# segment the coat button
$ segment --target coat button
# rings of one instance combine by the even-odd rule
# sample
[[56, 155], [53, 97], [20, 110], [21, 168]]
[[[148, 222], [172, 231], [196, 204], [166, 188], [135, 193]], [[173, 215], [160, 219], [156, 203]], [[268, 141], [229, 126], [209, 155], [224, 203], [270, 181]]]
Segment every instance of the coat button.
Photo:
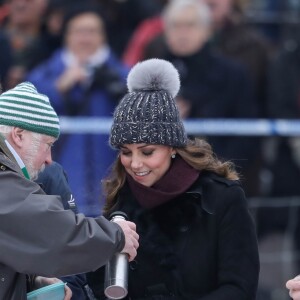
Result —
[[136, 260], [132, 260], [134, 261], [131, 261], [129, 265], [131, 270], [133, 270], [133, 271], [137, 269], [138, 265], [138, 262]]
[[4, 282], [5, 280], [4, 276], [3, 278], [2, 276], [1, 281]]
[[3, 172], [4, 171], [6, 170], [6, 167], [3, 165], [1, 165], [0, 168]]

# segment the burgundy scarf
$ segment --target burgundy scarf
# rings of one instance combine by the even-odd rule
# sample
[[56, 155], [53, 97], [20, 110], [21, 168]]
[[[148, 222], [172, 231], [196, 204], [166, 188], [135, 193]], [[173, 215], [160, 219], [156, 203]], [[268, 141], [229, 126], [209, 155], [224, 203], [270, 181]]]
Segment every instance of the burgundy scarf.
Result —
[[129, 184], [131, 190], [133, 194], [142, 207], [150, 209], [165, 203], [177, 197], [189, 189], [190, 186], [196, 181], [198, 177], [200, 172], [189, 165], [178, 155], [173, 161], [169, 169], [162, 178], [158, 181], [151, 187], [147, 187], [141, 184], [136, 181], [127, 173], [127, 180]]

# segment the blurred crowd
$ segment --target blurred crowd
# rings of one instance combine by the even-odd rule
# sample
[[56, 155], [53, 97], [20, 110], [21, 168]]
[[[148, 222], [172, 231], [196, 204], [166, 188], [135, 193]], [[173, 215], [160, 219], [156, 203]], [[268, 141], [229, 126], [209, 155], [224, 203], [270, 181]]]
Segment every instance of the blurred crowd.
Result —
[[[182, 87], [176, 100], [183, 119], [198, 118], [278, 118], [297, 119], [300, 114], [300, 38], [297, 14], [300, 9], [297, 1], [239, 0], [84, 0], [3, 0], [0, 7], [0, 74], [3, 92], [23, 81], [31, 81], [40, 92], [48, 95], [59, 116], [87, 116], [110, 117], [116, 105], [127, 89], [126, 78], [131, 66], [145, 58], [163, 58], [173, 62], [180, 74]], [[247, 197], [264, 196], [300, 196], [300, 186], [296, 179], [300, 177], [300, 137], [282, 137], [202, 136], [210, 142], [219, 157], [232, 160], [238, 167]], [[91, 134], [63, 134], [53, 149], [53, 158], [64, 166], [72, 189], [77, 198], [79, 210], [90, 216], [99, 215], [101, 207], [101, 193], [100, 182], [117, 154], [108, 145], [108, 135]], [[260, 17], [263, 11], [267, 16], [277, 13], [272, 23], [269, 19], [264, 23]], [[289, 11], [293, 12], [291, 23], [286, 16]], [[257, 8], [257, 15], [250, 14]]]

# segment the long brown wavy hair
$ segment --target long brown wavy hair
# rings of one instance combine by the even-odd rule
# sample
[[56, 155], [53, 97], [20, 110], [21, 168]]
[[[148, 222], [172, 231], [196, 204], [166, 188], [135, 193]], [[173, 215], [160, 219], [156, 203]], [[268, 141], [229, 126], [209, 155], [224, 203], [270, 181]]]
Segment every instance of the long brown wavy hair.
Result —
[[[238, 180], [239, 178], [238, 174], [236, 171], [232, 162], [228, 161], [223, 162], [216, 157], [212, 150], [211, 145], [203, 139], [198, 139], [193, 140], [189, 140], [187, 146], [182, 148], [175, 148], [177, 155], [179, 155], [191, 166], [197, 170], [202, 171], [210, 171], [216, 174], [231, 180]], [[102, 181], [104, 191], [106, 199], [106, 203], [104, 207], [104, 213], [108, 212], [112, 208], [116, 202], [118, 193], [124, 184], [126, 179], [126, 172], [123, 166], [119, 157], [118, 157], [112, 167], [111, 173], [107, 178]]]

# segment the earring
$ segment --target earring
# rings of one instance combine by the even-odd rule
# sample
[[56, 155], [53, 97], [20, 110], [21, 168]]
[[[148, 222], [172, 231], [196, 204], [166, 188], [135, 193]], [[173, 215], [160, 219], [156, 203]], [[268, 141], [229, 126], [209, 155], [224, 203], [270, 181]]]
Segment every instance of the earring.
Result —
[[172, 154], [171, 157], [173, 160], [176, 156], [176, 154]]

